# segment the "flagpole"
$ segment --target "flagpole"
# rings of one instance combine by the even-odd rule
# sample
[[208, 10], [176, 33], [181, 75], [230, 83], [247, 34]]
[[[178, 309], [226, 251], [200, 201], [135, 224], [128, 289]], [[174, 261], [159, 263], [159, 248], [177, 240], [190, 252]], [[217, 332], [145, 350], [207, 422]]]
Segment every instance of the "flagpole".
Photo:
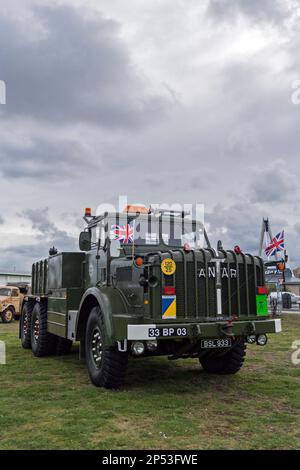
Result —
[[284, 263], [283, 278], [283, 289], [285, 293], [286, 290], [286, 279], [285, 275], [286, 263], [286, 250], [284, 250]]

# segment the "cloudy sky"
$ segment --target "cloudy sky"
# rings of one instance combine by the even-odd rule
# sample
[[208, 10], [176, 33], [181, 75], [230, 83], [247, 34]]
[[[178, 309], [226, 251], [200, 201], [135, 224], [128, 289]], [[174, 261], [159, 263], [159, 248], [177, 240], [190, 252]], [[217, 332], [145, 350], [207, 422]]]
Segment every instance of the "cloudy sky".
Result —
[[269, 216], [274, 231], [286, 228], [287, 246], [292, 264], [300, 266], [300, 141], [300, 0], [76, 0], [2, 0], [0, 16], [0, 79], [6, 82], [6, 105], [0, 105], [0, 167], [1, 189], [0, 220], [0, 269], [28, 271], [33, 260], [46, 255], [53, 244], [61, 250], [76, 248], [84, 207], [117, 202], [119, 195], [127, 195], [129, 202], [160, 203], [204, 203], [208, 230], [214, 243], [220, 237], [228, 249], [238, 242], [244, 250], [257, 251], [262, 216]]

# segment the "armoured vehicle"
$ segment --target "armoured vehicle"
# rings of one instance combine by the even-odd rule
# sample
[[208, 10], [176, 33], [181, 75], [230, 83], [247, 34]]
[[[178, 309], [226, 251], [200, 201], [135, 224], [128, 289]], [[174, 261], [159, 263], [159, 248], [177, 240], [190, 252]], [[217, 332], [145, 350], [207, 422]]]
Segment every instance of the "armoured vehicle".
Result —
[[26, 297], [20, 323], [20, 338], [24, 348], [31, 348], [35, 356], [68, 353], [74, 341], [80, 341], [80, 356], [85, 359], [89, 375], [93, 385], [116, 389], [123, 384], [129, 356], [140, 357], [166, 355], [169, 359], [196, 358], [207, 372], [219, 374], [235, 374], [243, 364], [247, 342], [262, 345], [267, 341], [266, 333], [276, 333], [281, 331], [281, 319], [271, 319], [268, 313], [263, 260], [258, 257], [243, 253], [238, 246], [226, 252], [219, 241], [217, 250], [212, 248], [203, 225], [184, 213], [168, 211], [152, 211], [142, 207], [129, 206], [121, 213], [105, 213], [99, 216], [92, 216], [90, 208], [85, 213], [86, 228], [80, 235], [79, 242], [80, 252], [66, 252], [58, 253], [52, 249], [49, 258], [32, 264], [32, 294]]
[[19, 287], [15, 286], [0, 286], [0, 313], [3, 323], [10, 323], [17, 317], [21, 315], [22, 306], [24, 298], [24, 295], [20, 291]]

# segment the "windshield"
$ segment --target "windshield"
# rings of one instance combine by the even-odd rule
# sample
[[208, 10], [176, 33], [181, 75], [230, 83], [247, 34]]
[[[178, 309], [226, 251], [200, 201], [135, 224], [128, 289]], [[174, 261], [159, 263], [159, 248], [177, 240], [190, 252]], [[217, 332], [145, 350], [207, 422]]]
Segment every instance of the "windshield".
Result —
[[173, 218], [163, 217], [160, 224], [159, 218], [154, 216], [140, 216], [134, 220], [120, 216], [118, 220], [110, 223], [110, 239], [119, 241], [121, 245], [132, 245], [133, 243], [137, 245], [157, 245], [161, 242], [169, 246], [176, 247], [183, 247], [186, 243], [192, 248], [203, 248], [205, 243], [204, 227], [202, 223], [190, 220], [178, 218]]
[[186, 243], [192, 248], [203, 248], [205, 239], [204, 236], [204, 228], [202, 224], [203, 223], [183, 219], [179, 220], [173, 221], [164, 220], [162, 224], [162, 238], [165, 244], [170, 246], [183, 247]]
[[110, 239], [119, 241], [122, 245], [130, 245], [134, 243], [138, 245], [157, 245], [159, 242], [159, 225], [158, 220], [154, 219], [150, 217], [144, 218], [139, 217], [139, 218], [132, 220], [129, 218], [123, 217], [116, 223], [111, 224], [110, 229]]
[[0, 296], [11, 296], [11, 290], [7, 288], [0, 288]]

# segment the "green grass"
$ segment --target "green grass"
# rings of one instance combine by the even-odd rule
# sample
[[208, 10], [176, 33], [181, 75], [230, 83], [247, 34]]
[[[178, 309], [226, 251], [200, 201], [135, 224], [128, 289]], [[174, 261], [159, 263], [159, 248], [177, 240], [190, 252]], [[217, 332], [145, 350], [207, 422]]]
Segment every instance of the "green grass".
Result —
[[292, 341], [300, 338], [300, 315], [283, 318], [284, 333], [269, 336], [267, 347], [248, 346], [247, 358], [241, 372], [234, 376], [216, 376], [203, 373], [196, 360], [169, 361], [165, 358], [131, 359], [125, 387], [120, 391], [109, 391], [96, 388], [90, 384], [84, 364], [78, 360], [78, 348], [68, 357], [34, 358], [32, 353], [21, 348], [17, 335], [18, 323], [7, 325], [0, 323], [0, 340], [5, 340], [7, 347], [7, 365], [0, 365], [0, 449], [225, 449], [295, 449], [300, 447], [300, 366], [293, 366], [290, 361]]

